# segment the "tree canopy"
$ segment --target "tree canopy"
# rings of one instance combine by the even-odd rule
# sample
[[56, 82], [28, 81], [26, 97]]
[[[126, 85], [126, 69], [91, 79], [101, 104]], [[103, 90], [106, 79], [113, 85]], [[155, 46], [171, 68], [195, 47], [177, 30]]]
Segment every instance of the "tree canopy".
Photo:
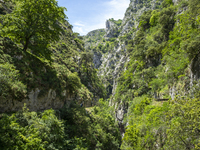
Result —
[[15, 6], [13, 11], [9, 14], [8, 14], [1, 16], [3, 23], [3, 25], [1, 25], [1, 35], [5, 37], [8, 37], [15, 42], [22, 45], [23, 51], [27, 51], [28, 47], [30, 49], [32, 53], [40, 57], [43, 56], [41, 57], [49, 58], [50, 54], [50, 52], [47, 48], [50, 43], [59, 40], [59, 36], [63, 30], [59, 23], [61, 23], [65, 21], [66, 16], [63, 11], [67, 9], [63, 7], [59, 7], [57, 1], [55, 0], [14, 0], [16, 6]]

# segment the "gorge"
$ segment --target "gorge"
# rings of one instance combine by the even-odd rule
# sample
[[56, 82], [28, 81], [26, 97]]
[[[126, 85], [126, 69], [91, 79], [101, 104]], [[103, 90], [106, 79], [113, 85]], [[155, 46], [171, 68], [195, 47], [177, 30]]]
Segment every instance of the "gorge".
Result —
[[[109, 150], [137, 150], [150, 149], [177, 150], [200, 149], [200, 100], [199, 88], [200, 68], [200, 0], [131, 0], [123, 19], [115, 20], [113, 18], [106, 20], [105, 29], [94, 30], [83, 36], [73, 32], [70, 23], [65, 19], [64, 8], [58, 6], [56, 0], [38, 0], [34, 1], [28, 0], [5, 0], [0, 2], [1, 25], [0, 36], [0, 137], [0, 149], [44, 149], [51, 150], [56, 149], [73, 150]], [[51, 10], [55, 11], [60, 15], [54, 16]], [[46, 8], [46, 12], [39, 9]]]

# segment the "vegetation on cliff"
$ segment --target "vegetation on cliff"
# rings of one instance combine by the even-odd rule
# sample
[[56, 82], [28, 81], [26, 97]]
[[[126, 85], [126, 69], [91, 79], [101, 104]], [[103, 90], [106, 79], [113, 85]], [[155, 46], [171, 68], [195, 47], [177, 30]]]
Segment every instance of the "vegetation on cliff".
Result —
[[[77, 95], [84, 101], [92, 101], [93, 97], [104, 97], [105, 93], [104, 87], [98, 78], [92, 62], [92, 58], [88, 59], [91, 55], [85, 51], [81, 38], [78, 33], [73, 33], [71, 29], [72, 27], [65, 19], [64, 8], [58, 6], [56, 1], [52, 0], [46, 1], [22, 1], [24, 0], [14, 1], [9, 0], [7, 1], [1, 1], [1, 21], [3, 22], [1, 26], [0, 51], [1, 54], [0, 59], [1, 64], [0, 69], [2, 71], [0, 80], [4, 83], [0, 85], [0, 97], [3, 99], [8, 99], [21, 100], [27, 98], [27, 94], [36, 88], [41, 90], [40, 94], [43, 95], [50, 89], [56, 90], [57, 95], [62, 99], [64, 98], [62, 94], [64, 90], [71, 95]], [[12, 81], [8, 78], [9, 74], [13, 74]], [[43, 7], [47, 7], [46, 11], [42, 11]], [[27, 7], [31, 4], [31, 8]]]
[[[69, 106], [56, 111], [47, 109], [43, 112], [30, 112], [26, 107], [21, 111], [11, 114], [0, 114], [0, 143], [3, 149], [75, 149], [79, 150], [108, 149], [138, 150], [149, 149], [168, 149], [172, 150], [187, 149], [200, 149], [200, 133], [199, 115], [200, 105], [199, 101], [200, 55], [200, 0], [180, 0], [175, 3], [171, 0], [154, 1], [146, 0], [131, 1], [136, 7], [127, 9], [124, 20], [108, 19], [108, 30], [101, 29], [93, 31], [84, 37], [72, 32], [72, 27], [65, 19], [64, 8], [58, 7], [54, 0], [40, 0], [45, 6], [49, 2], [54, 5], [58, 13], [54, 21], [50, 20], [47, 30], [44, 35], [43, 30], [37, 30], [37, 25], [33, 23], [33, 29], [26, 25], [32, 25], [33, 20], [40, 16], [30, 15], [35, 18], [28, 17], [29, 13], [23, 13], [31, 10], [24, 5], [42, 6], [32, 1], [17, 0], [17, 1], [6, 0], [0, 2], [1, 25], [0, 50], [0, 100], [8, 100], [19, 101], [26, 98], [28, 93], [35, 88], [40, 88], [43, 95], [50, 89], [55, 89], [60, 99], [64, 99], [63, 92], [67, 90], [67, 94], [74, 95], [81, 101], [93, 102], [100, 97], [105, 99], [107, 95], [102, 79], [109, 94], [113, 94], [109, 100], [100, 99], [95, 107], [87, 109], [73, 103]], [[105, 60], [109, 54], [113, 59], [128, 58], [124, 66], [118, 69], [116, 89], [112, 89], [114, 75], [110, 72], [109, 67], [113, 70], [117, 70], [114, 61], [100, 68], [108, 67], [105, 75], [100, 79], [93, 63], [93, 57], [99, 53]], [[118, 108], [122, 117], [120, 128], [123, 124], [126, 129], [122, 140], [116, 120], [118, 116]], [[51, 17], [51, 9], [40, 13]], [[23, 24], [24, 28], [20, 28], [19, 24]], [[122, 53], [115, 53], [116, 49]], [[59, 32], [54, 33], [52, 28]], [[32, 7], [34, 12], [37, 7]], [[45, 20], [39, 19], [40, 23]], [[24, 15], [24, 19], [19, 18]], [[124, 106], [128, 106], [128, 111]], [[16, 22], [12, 23], [15, 18]]]
[[[92, 149], [105, 149], [118, 148], [121, 139], [117, 125], [107, 103], [102, 101], [88, 113], [79, 103], [84, 103], [95, 104], [99, 98], [104, 97], [106, 94], [104, 86], [98, 76], [92, 60], [92, 54], [84, 49], [82, 39], [78, 33], [73, 33], [71, 25], [65, 20], [64, 9], [58, 6], [56, 1], [52, 0], [29, 1], [23, 0], [12, 1], [12, 0], [0, 1], [0, 9], [1, 19], [0, 34], [0, 99], [1, 107], [6, 104], [1, 102], [11, 102], [14, 106], [17, 102], [28, 98], [29, 92], [37, 88], [40, 89], [40, 96], [45, 95], [49, 89], [55, 89], [57, 97], [65, 102], [66, 95], [72, 95], [75, 97], [70, 106], [66, 106], [59, 110], [46, 110], [42, 112], [29, 112], [28, 107], [24, 107], [22, 111], [10, 114], [0, 114], [0, 146], [2, 150], [11, 149], [44, 149], [48, 150], [63, 149]], [[65, 95], [62, 94], [66, 91]]]
[[[126, 65], [127, 70], [123, 74], [118, 80], [118, 84], [114, 98], [115, 102], [120, 102], [129, 103], [128, 121], [128, 125], [122, 143], [121, 149], [195, 149], [199, 149], [199, 141], [200, 137], [198, 132], [199, 128], [198, 122], [199, 118], [198, 114], [199, 104], [198, 100], [199, 98], [198, 84], [199, 72], [198, 74], [199, 65], [197, 65], [199, 56], [199, 37], [200, 33], [199, 26], [200, 26], [199, 1], [186, 1], [182, 0], [176, 5], [170, 0], [164, 0], [160, 8], [144, 12], [140, 17], [140, 21], [136, 35], [132, 39], [128, 41], [127, 50], [127, 54], [130, 58], [130, 60]], [[169, 102], [156, 102], [155, 100], [161, 101], [168, 100], [169, 98]], [[195, 79], [195, 82], [191, 81]]]

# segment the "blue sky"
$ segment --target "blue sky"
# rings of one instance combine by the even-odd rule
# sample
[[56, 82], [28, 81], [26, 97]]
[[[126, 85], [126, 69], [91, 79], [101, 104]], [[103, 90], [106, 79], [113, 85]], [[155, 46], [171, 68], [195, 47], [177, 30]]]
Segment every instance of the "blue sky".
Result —
[[83, 35], [87, 34], [90, 31], [101, 28], [105, 28], [105, 24], [106, 20], [110, 18], [119, 19], [123, 19], [124, 15], [125, 12], [128, 7], [130, 0], [57, 0], [59, 5], [67, 8], [67, 10], [66, 14], [68, 18], [69, 23], [73, 25], [73, 31], [76, 32], [81, 33], [79, 34]]

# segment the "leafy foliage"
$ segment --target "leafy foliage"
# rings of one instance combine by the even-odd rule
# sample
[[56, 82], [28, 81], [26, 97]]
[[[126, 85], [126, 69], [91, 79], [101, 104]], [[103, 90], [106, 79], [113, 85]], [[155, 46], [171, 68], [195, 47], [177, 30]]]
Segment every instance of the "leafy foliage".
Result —
[[[122, 100], [129, 103], [128, 124], [124, 137], [122, 141], [121, 149], [199, 149], [198, 116], [199, 99], [198, 84], [192, 83], [193, 85], [192, 89], [190, 89], [191, 81], [189, 74], [194, 74], [199, 79], [198, 70], [199, 66], [197, 64], [199, 56], [199, 13], [196, 12], [199, 10], [199, 2], [195, 1], [182, 1], [177, 5], [173, 5], [172, 0], [165, 0], [162, 4], [160, 9], [144, 13], [140, 18], [140, 25], [135, 37], [129, 41], [127, 48], [131, 59], [127, 64], [127, 69], [119, 79], [115, 97], [116, 102]], [[167, 102], [158, 102], [154, 101], [149, 103], [147, 99], [153, 97], [158, 100], [164, 100], [170, 98], [169, 91], [174, 88], [177, 90], [177, 97]], [[188, 94], [192, 92], [192, 96]], [[184, 98], [180, 96], [184, 94]]]
[[[50, 150], [57, 149], [61, 150], [63, 149], [67, 150], [78, 149], [86, 149], [90, 150], [95, 149], [118, 149], [120, 141], [120, 135], [116, 124], [114, 118], [109, 111], [110, 110], [107, 102], [100, 101], [98, 106], [97, 106], [88, 112], [83, 108], [77, 105], [73, 105], [69, 108], [63, 108], [61, 111], [47, 110], [41, 113], [29, 112], [25, 106], [23, 111], [11, 115], [11, 116], [4, 114], [1, 115], [0, 124], [0, 142], [2, 150], [9, 149], [17, 149]], [[58, 120], [59, 116], [62, 120]]]
[[[13, 77], [16, 81], [7, 81], [10, 79], [6, 79], [6, 83], [9, 88], [5, 88], [3, 95], [8, 95], [16, 100], [21, 100], [29, 94], [25, 92], [29, 92], [38, 87], [41, 91], [39, 96], [44, 95], [50, 89], [55, 89], [60, 99], [63, 99], [62, 93], [65, 91], [70, 94], [74, 94], [90, 102], [93, 96], [92, 92], [96, 92], [96, 96], [104, 97], [104, 88], [101, 83], [92, 64], [92, 59], [90, 59], [90, 65], [87, 65], [83, 60], [88, 58], [82, 58], [81, 64], [79, 61], [79, 57], [84, 55], [85, 51], [83, 45], [84, 45], [79, 34], [73, 33], [71, 29], [71, 25], [65, 20], [64, 8], [57, 6], [57, 2], [49, 0], [51, 1], [38, 1], [36, 4], [35, 1], [26, 1], [24, 4], [23, 1], [16, 1], [16, 3], [9, 1], [4, 2], [2, 10], [6, 13], [2, 14], [3, 21], [1, 35], [7, 36], [6, 38], [0, 37], [0, 61], [1, 65], [8, 64], [3, 68], [8, 67], [12, 68], [19, 71], [12, 71], [12, 69], [7, 69], [8, 74], [17, 74], [17, 77]], [[28, 40], [28, 46], [26, 51], [23, 50], [28, 36], [31, 36]], [[40, 12], [43, 6], [48, 8], [39, 15]], [[20, 28], [17, 21], [21, 21], [24, 28]], [[12, 25], [12, 19], [17, 19]], [[86, 79], [92, 79], [89, 81], [83, 81]], [[85, 74], [85, 69], [89, 72]], [[34, 12], [34, 16], [30, 14]], [[86, 87], [90, 88], [90, 92]], [[15, 87], [12, 86], [14, 82]], [[12, 95], [8, 93], [13, 93]], [[27, 6], [31, 5], [31, 7]]]
[[[73, 149], [77, 147], [78, 144], [80, 149], [83, 148], [81, 149], [87, 148], [92, 150], [93, 149], [118, 149], [120, 141], [120, 134], [116, 123], [115, 122], [114, 118], [111, 114], [110, 115], [111, 111], [108, 105], [108, 102], [104, 102], [103, 100], [100, 100], [98, 104], [98, 105], [93, 108], [88, 109], [80, 108], [80, 106], [72, 105], [71, 105], [70, 109], [62, 109], [61, 114], [61, 118], [65, 119], [65, 124], [66, 128], [65, 133], [70, 136], [68, 138], [72, 141], [68, 144], [72, 147], [67, 149]], [[81, 140], [80, 145], [74, 141], [77, 139]]]
[[48, 0], [32, 1], [31, 1], [18, 0], [14, 1], [16, 5], [11, 13], [2, 16], [3, 25], [1, 27], [1, 35], [9, 38], [16, 43], [21, 43], [25, 52], [28, 48], [33, 52], [31, 53], [35, 54], [40, 57], [44, 57], [48, 59], [50, 59], [50, 52], [48, 49], [48, 45], [52, 42], [58, 41], [62, 31], [63, 31], [62, 27], [60, 26], [59, 22], [64, 22], [65, 17], [66, 17], [64, 13], [64, 8], [58, 6], [57, 2], [54, 0]]
[[[165, 102], [163, 105], [148, 105], [151, 103], [147, 103], [147, 100], [143, 98], [144, 99], [137, 104], [132, 103], [131, 108], [131, 112], [129, 118], [129, 124], [127, 127], [125, 135], [122, 144], [121, 149], [199, 149], [199, 125], [197, 120], [199, 120], [199, 103], [198, 98], [191, 98], [181, 97], [169, 102]], [[136, 102], [139, 99], [135, 99]]]
[[11, 115], [13, 116], [3, 115], [0, 121], [1, 126], [0, 131], [1, 136], [0, 141], [3, 150], [6, 149], [42, 149], [40, 150], [49, 149], [47, 150], [54, 149], [62, 149], [65, 144], [64, 136], [64, 129], [63, 122], [57, 119], [55, 115], [53, 110], [47, 110], [40, 114], [38, 114], [35, 112], [29, 112], [25, 107], [23, 112], [19, 112], [16, 114]]
[[20, 98], [24, 98], [26, 93], [26, 87], [23, 83], [18, 80], [19, 78], [19, 71], [16, 70], [14, 66], [8, 63], [4, 64], [0, 64], [0, 95], [1, 99], [7, 99], [11, 97]]

